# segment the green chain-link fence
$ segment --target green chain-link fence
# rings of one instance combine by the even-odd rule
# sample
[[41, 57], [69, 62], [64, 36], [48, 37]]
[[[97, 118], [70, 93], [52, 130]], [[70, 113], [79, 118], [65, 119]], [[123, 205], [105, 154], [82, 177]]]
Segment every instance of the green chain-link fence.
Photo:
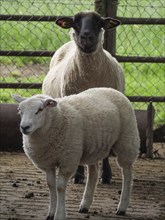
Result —
[[[95, 10], [95, 5], [100, 0], [11, 0], [0, 0], [0, 7], [1, 15], [6, 15], [6, 19], [2, 18], [0, 22], [1, 26], [1, 35], [0, 39], [1, 51], [1, 79], [0, 102], [13, 102], [11, 98], [11, 93], [18, 93], [25, 96], [29, 96], [42, 91], [39, 89], [21, 88], [25, 83], [31, 87], [31, 83], [37, 83], [41, 84], [49, 68], [49, 64], [51, 57], [48, 55], [51, 54], [63, 44], [69, 40], [68, 30], [61, 29], [57, 27], [51, 17], [63, 15], [73, 15], [78, 12], [86, 10]], [[121, 62], [125, 70], [126, 82], [126, 95], [131, 96], [164, 96], [165, 92], [165, 65], [162, 61], [158, 63], [156, 62], [147, 61], [146, 57], [156, 57], [161, 58], [165, 57], [165, 26], [159, 23], [155, 25], [151, 24], [140, 24], [137, 22], [128, 25], [124, 23], [116, 29], [116, 56], [119, 57], [123, 56], [143, 57], [147, 62], [132, 62]], [[156, 1], [146, 0], [117, 0], [117, 13], [116, 16], [120, 18], [130, 18], [130, 20], [134, 18], [141, 19], [145, 18], [150, 19], [156, 18], [161, 20], [165, 15], [165, 6], [163, 0]], [[165, 123], [165, 108], [164, 103], [154, 103], [156, 114], [155, 121], [157, 125]], [[146, 105], [143, 101], [142, 103], [134, 103], [135, 108], [142, 109], [146, 109]], [[42, 56], [45, 52], [50, 50], [50, 53]], [[115, 0], [107, 0], [109, 2], [116, 2]], [[22, 52], [28, 51], [28, 56]], [[35, 56], [36, 51], [40, 56]], [[44, 20], [42, 16], [48, 16]], [[102, 0], [105, 4], [106, 1]], [[43, 19], [44, 21], [38, 22]]]

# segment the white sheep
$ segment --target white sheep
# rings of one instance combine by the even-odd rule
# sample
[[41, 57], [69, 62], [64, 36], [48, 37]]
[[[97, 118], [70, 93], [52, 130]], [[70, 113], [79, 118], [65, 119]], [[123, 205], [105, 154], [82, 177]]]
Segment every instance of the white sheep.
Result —
[[[104, 32], [103, 29], [107, 30], [116, 27], [121, 23], [117, 20], [109, 17], [103, 18], [98, 13], [94, 12], [81, 12], [72, 17], [61, 17], [56, 20], [56, 24], [63, 28], [72, 28], [71, 35], [71, 41], [65, 44], [57, 50], [52, 59], [50, 65], [50, 69], [43, 82], [42, 91], [44, 94], [52, 96], [54, 98], [66, 96], [66, 95], [77, 94], [87, 89], [97, 87], [110, 87], [115, 89], [124, 93], [125, 87], [124, 73], [122, 67], [118, 62], [110, 53], [103, 49], [103, 36]], [[108, 170], [106, 170], [102, 177], [102, 181], [106, 183], [110, 182], [110, 177], [108, 177]], [[74, 182], [82, 182], [84, 178], [77, 177], [79, 179]], [[108, 163], [106, 167], [110, 167]], [[79, 170], [80, 174], [82, 172]]]
[[[124, 215], [128, 206], [131, 192], [132, 172], [132, 166], [138, 154], [139, 144], [139, 139], [135, 115], [130, 102], [123, 94], [113, 89], [107, 88], [93, 88], [85, 91], [79, 94], [56, 99], [43, 95], [36, 95], [26, 99], [19, 96], [12, 96], [19, 103], [19, 112], [21, 116], [20, 129], [23, 134], [23, 147], [26, 154], [38, 168], [46, 172], [47, 181], [50, 192], [50, 206], [47, 219], [62, 220], [66, 220], [65, 199], [65, 195], [68, 179], [72, 176], [79, 164], [88, 164], [88, 172], [87, 181], [81, 203], [79, 212], [84, 213], [88, 212], [93, 200], [93, 196], [98, 177], [98, 162], [109, 154], [111, 147], [116, 154], [119, 166], [122, 168], [123, 179], [122, 184], [122, 191], [119, 204], [117, 210], [117, 215]], [[56, 193], [56, 168], [59, 168], [57, 183], [57, 196]]]

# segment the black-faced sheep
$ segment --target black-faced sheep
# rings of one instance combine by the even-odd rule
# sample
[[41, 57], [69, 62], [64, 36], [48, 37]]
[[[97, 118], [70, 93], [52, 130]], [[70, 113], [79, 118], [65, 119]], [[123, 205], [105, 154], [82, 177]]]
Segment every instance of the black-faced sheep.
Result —
[[[98, 88], [94, 89], [90, 89], [79, 94], [56, 99], [43, 95], [36, 95], [26, 99], [19, 96], [12, 96], [19, 103], [19, 112], [21, 116], [20, 129], [23, 134], [23, 147], [26, 154], [38, 168], [46, 172], [47, 181], [50, 192], [50, 207], [47, 219], [62, 220], [66, 220], [65, 199], [65, 193], [68, 180], [76, 170], [79, 164], [88, 164], [87, 181], [83, 197], [80, 206], [80, 213], [87, 213], [93, 200], [93, 196], [98, 177], [98, 161], [108, 156], [112, 147], [117, 157], [118, 163], [122, 170], [122, 190], [119, 204], [117, 210], [117, 215], [124, 215], [129, 203], [131, 193], [132, 171], [132, 166], [138, 155], [139, 143], [139, 139], [135, 115], [130, 102], [123, 94], [113, 89], [107, 88]], [[58, 178], [56, 186], [56, 168], [59, 168]], [[57, 186], [57, 196], [56, 193], [56, 188]]]
[[[67, 96], [65, 95], [77, 94], [87, 89], [97, 87], [110, 87], [120, 91], [124, 93], [125, 85], [124, 75], [123, 70], [121, 66], [114, 57], [112, 57], [110, 53], [103, 49], [103, 38], [104, 30], [110, 29], [116, 27], [121, 23], [117, 20], [109, 17], [103, 18], [98, 13], [94, 12], [81, 12], [72, 17], [62, 17], [56, 20], [56, 24], [63, 28], [72, 28], [71, 33], [71, 41], [70, 41], [57, 50], [52, 59], [50, 65], [50, 69], [43, 82], [42, 90], [44, 94], [52, 96], [53, 98]], [[103, 169], [102, 180], [103, 183], [110, 183], [111, 174], [108, 159], [105, 159], [103, 163], [105, 169]], [[84, 178], [83, 175], [83, 169], [79, 167], [79, 171], [80, 175], [77, 174], [75, 178], [75, 182], [82, 182]]]

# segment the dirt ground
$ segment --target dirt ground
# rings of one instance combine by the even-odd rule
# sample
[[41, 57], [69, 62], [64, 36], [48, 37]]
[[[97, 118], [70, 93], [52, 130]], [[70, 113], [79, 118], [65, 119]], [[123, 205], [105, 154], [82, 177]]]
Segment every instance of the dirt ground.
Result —
[[[84, 188], [84, 185], [74, 185], [71, 180], [68, 184], [66, 199], [66, 204], [68, 220], [84, 220], [86, 219], [97, 220], [161, 220], [165, 219], [165, 159], [138, 159], [134, 166], [134, 184], [132, 193], [131, 202], [125, 217], [119, 217], [115, 215], [116, 208], [119, 201], [121, 186], [121, 175], [120, 170], [116, 164], [114, 156], [110, 160], [113, 173], [113, 179], [111, 185], [103, 185], [99, 182], [94, 198], [93, 204], [88, 214], [79, 214], [78, 209]], [[49, 202], [49, 195], [47, 186], [45, 180], [45, 176], [41, 171], [34, 167], [27, 157], [22, 153], [0, 153], [0, 220], [44, 220], [46, 216]]]

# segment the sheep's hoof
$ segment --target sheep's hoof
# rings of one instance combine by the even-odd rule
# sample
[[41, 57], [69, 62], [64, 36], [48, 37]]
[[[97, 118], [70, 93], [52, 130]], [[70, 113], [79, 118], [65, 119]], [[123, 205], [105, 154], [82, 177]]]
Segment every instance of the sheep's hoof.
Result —
[[47, 216], [45, 220], [54, 220], [54, 216]]
[[111, 183], [111, 179], [109, 178], [102, 178], [101, 181], [102, 184], [110, 184]]
[[78, 166], [78, 168], [74, 176], [74, 184], [83, 184], [84, 182], [84, 167], [82, 166]]
[[88, 213], [88, 209], [86, 208], [80, 208], [79, 213]]
[[120, 215], [123, 216], [127, 214], [125, 213], [127, 212], [123, 211], [118, 210], [116, 213], [116, 215]]
[[74, 184], [84, 184], [84, 178], [82, 178], [78, 177], [80, 178], [76, 177], [74, 179]]

